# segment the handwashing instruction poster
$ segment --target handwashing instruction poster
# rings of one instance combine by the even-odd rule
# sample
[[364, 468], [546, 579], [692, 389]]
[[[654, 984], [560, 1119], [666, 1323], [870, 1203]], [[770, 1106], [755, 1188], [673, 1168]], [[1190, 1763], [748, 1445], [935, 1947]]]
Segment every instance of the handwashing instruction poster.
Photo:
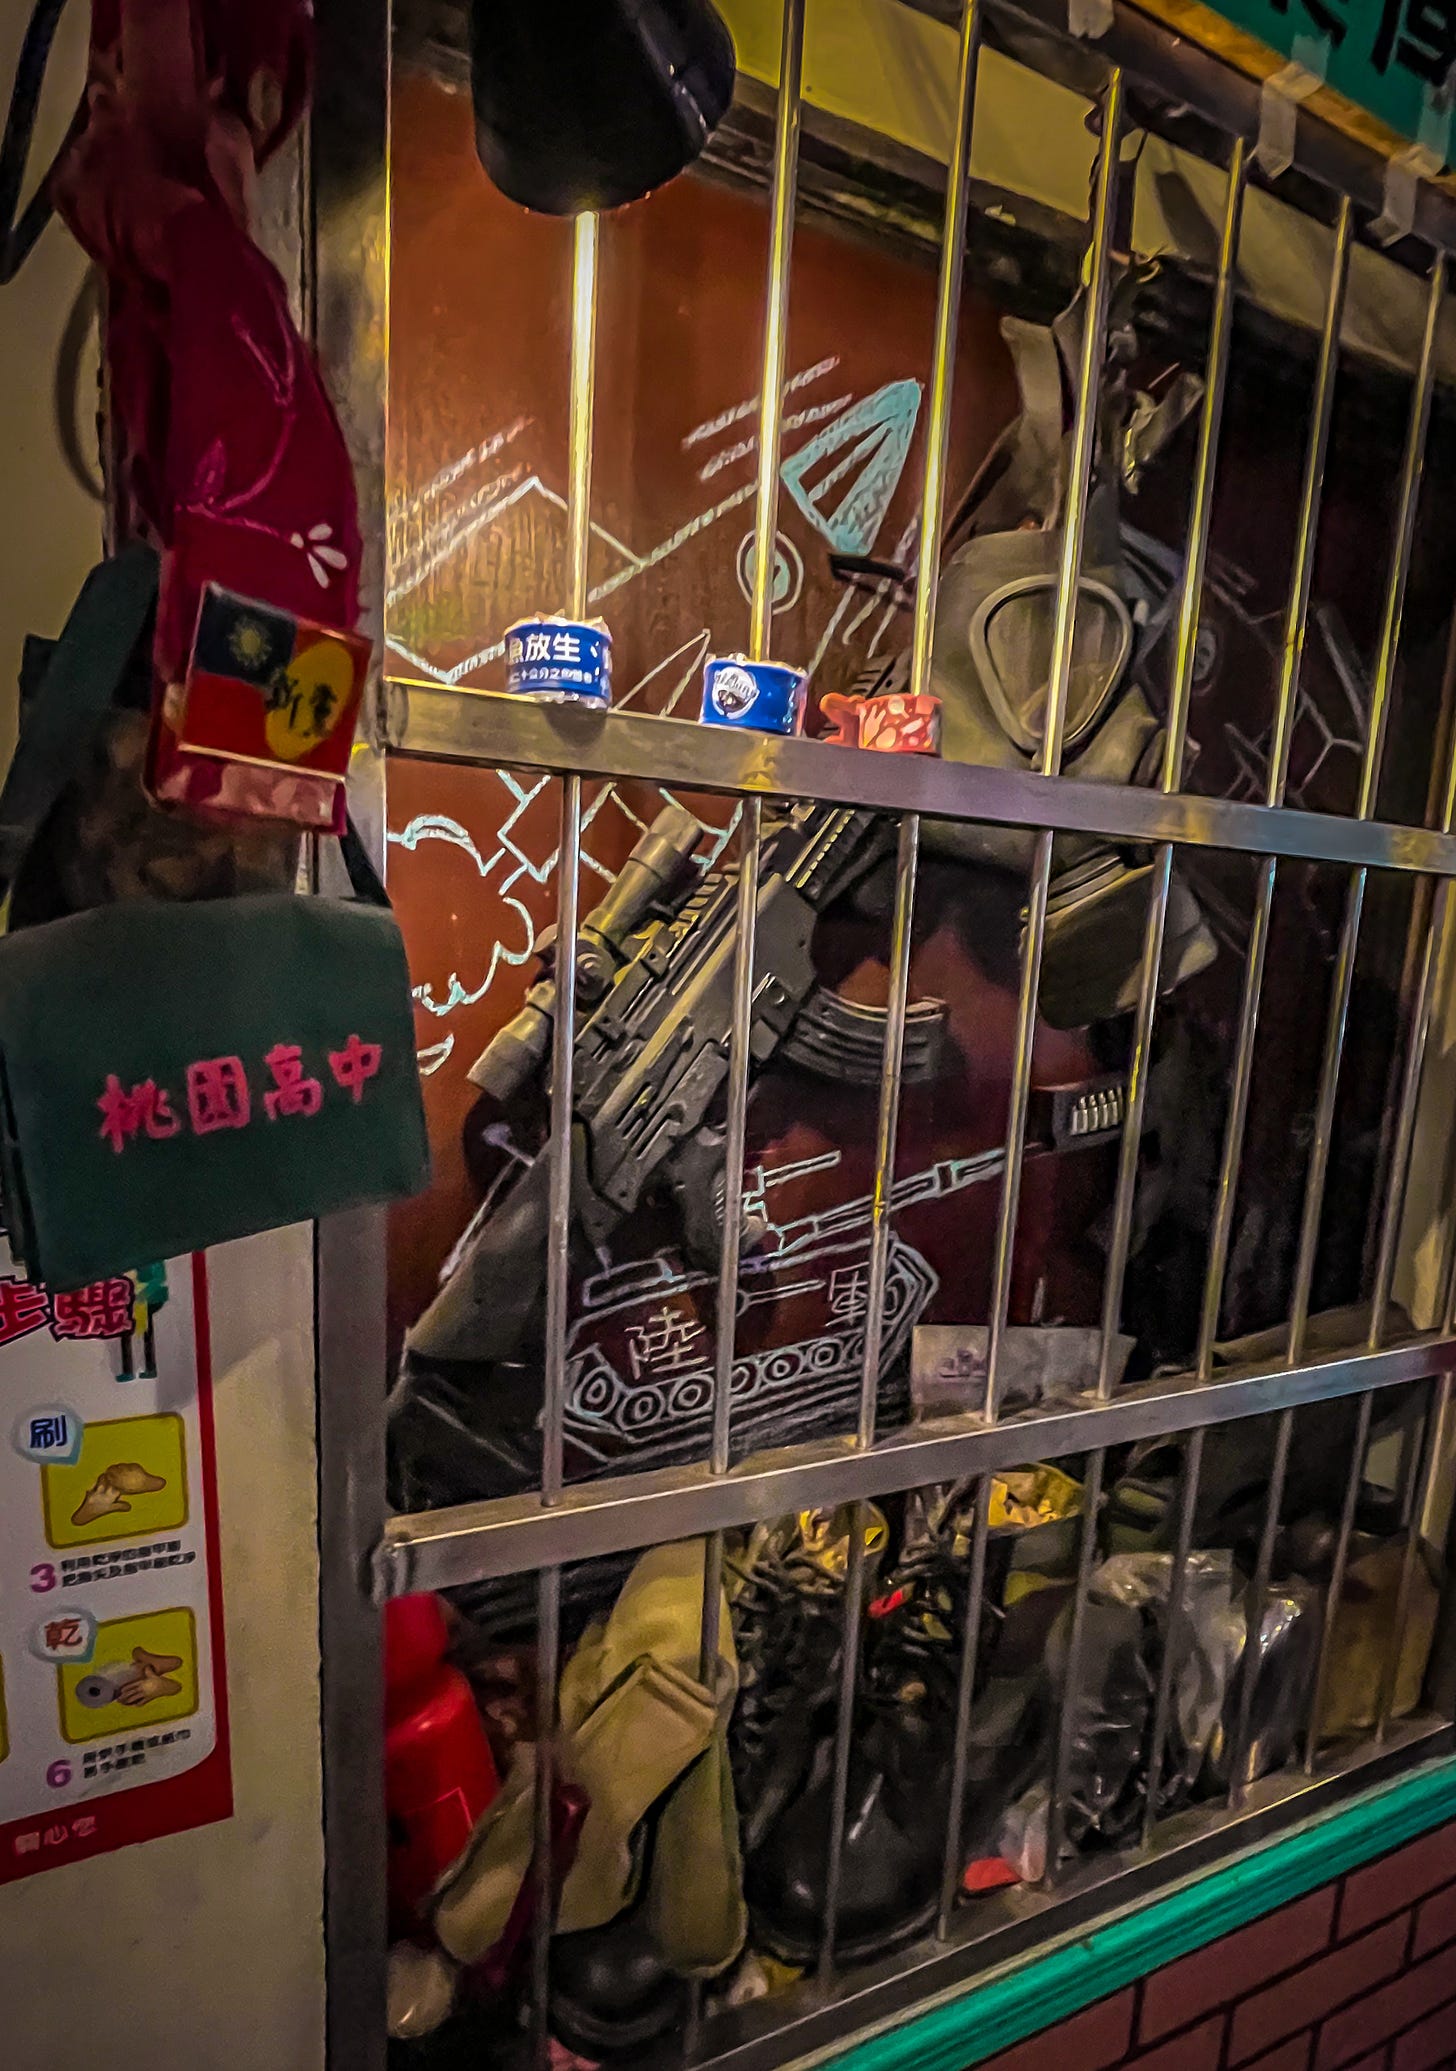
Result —
[[50, 1291], [25, 1278], [0, 1233], [0, 1884], [127, 1845], [226, 1818], [232, 1811], [204, 1260], [199, 1256], [70, 1292]]

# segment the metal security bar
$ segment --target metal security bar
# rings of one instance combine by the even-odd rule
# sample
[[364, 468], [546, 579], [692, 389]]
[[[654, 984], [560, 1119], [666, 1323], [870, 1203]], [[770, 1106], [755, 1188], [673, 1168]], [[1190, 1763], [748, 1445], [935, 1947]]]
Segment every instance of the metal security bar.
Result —
[[[570, 1234], [573, 1192], [573, 1083], [576, 1030], [578, 937], [583, 788], [579, 774], [563, 778], [557, 870], [558, 902], [557, 1004], [553, 1023], [550, 1128], [548, 1148], [550, 1213], [546, 1288], [547, 1346], [543, 1416], [542, 1506], [549, 1507], [560, 1501], [563, 1484], [565, 1377], [570, 1284]], [[557, 1689], [560, 1671], [561, 1578], [559, 1566], [544, 1566], [538, 1578], [537, 1762], [534, 1780], [534, 1877], [532, 2036], [537, 2064], [549, 2063], [548, 2011], [551, 1939], [554, 1925], [553, 1820]], [[587, 612], [599, 242], [597, 217], [590, 213], [579, 216], [574, 224], [569, 435], [568, 570], [570, 612], [580, 620]]]
[[[1164, 793], [1175, 793], [1182, 779], [1212, 507], [1218, 440], [1222, 422], [1232, 336], [1237, 260], [1246, 186], [1247, 158], [1243, 140], [1235, 137], [1231, 150], [1203, 400], [1201, 411], [1161, 781]], [[1120, 1321], [1131, 1234], [1155, 1012], [1162, 961], [1173, 857], [1171, 843], [1160, 844], [1149, 904], [1129, 1065], [1129, 1078], [1104, 1294], [1097, 1392], [1104, 1401], [1113, 1393], [1113, 1352]], [[1204, 1443], [1203, 1427], [1188, 1436], [1180, 1485], [1177, 1533], [1169, 1582], [1169, 1613], [1154, 1709], [1149, 1753], [1143, 1838], [1150, 1845], [1160, 1812], [1162, 1764], [1171, 1722], [1173, 1690]]]
[[[1182, 779], [1211, 519], [1218, 441], [1222, 422], [1232, 335], [1238, 252], [1246, 186], [1247, 158], [1242, 139], [1235, 138], [1231, 150], [1203, 400], [1201, 408], [1184, 572], [1180, 593], [1176, 643], [1160, 787], [1163, 794], [1176, 794]], [[1127, 1108], [1124, 1121], [1104, 1295], [1098, 1392], [1105, 1399], [1111, 1391], [1113, 1347], [1120, 1319], [1131, 1231], [1153, 1027], [1161, 971], [1173, 856], [1171, 841], [1160, 843], [1149, 906], [1129, 1064]]]
[[1103, 835], [1134, 845], [1163, 843], [1444, 878], [1456, 875], [1456, 838], [1449, 831], [1341, 817], [1191, 794], [1136, 790], [1059, 776], [1053, 784], [1032, 773], [916, 758], [852, 754], [809, 739], [772, 736], [718, 740], [692, 722], [620, 712], [605, 716], [530, 704], [495, 693], [453, 690], [396, 674], [391, 678], [387, 738], [391, 751], [427, 760], [652, 782], [670, 788], [753, 798], [797, 799], [1005, 827], [1035, 826]]
[[[756, 662], [769, 659], [777, 552], [777, 520], [792, 248], [802, 116], [801, 92], [807, 0], [784, 0], [780, 54], [760, 392], [749, 655]], [[762, 837], [762, 801], [755, 796], [742, 803], [725, 1137], [722, 1242], [717, 1294], [717, 1323], [710, 1474], [724, 1476], [730, 1466], [732, 1395], [743, 1213], [743, 1188]], [[699, 1679], [710, 1690], [717, 1685], [725, 1556], [725, 1533], [716, 1529], [706, 1538], [699, 1655]], [[686, 2053], [694, 2057], [699, 2049], [703, 2000], [701, 1981], [694, 1981]]]
[[[784, 8], [761, 379], [749, 651], [753, 661], [768, 659], [776, 553], [783, 387], [787, 345], [788, 300], [801, 113], [800, 89], [805, 25], [804, 0], [790, 0]], [[725, 1169], [722, 1246], [717, 1299], [718, 1320], [710, 1472], [726, 1475], [731, 1459], [731, 1397], [743, 1209], [741, 1176], [744, 1166], [762, 831], [760, 798], [743, 800], [724, 1155]], [[710, 1681], [717, 1655], [723, 1560], [723, 1534], [713, 1533], [707, 1545], [700, 1658], [704, 1682]]]
[[651, 1469], [568, 1486], [559, 1504], [545, 1510], [536, 1496], [515, 1496], [391, 1518], [374, 1563], [376, 1595], [382, 1598], [586, 1560], [714, 1530], [749, 1526], [800, 1510], [837, 1508], [841, 1504], [1017, 1467], [1032, 1459], [1055, 1460], [1156, 1435], [1177, 1436], [1197, 1428], [1389, 1388], [1456, 1371], [1456, 1343], [1448, 1331], [1430, 1331], [1376, 1354], [1352, 1353], [1306, 1363], [1298, 1369], [1233, 1369], [1207, 1385], [1188, 1375], [1124, 1387], [1107, 1405], [1092, 1401], [1003, 1418], [993, 1427], [970, 1415], [913, 1427], [866, 1451], [842, 1439], [821, 1440], [753, 1456], [720, 1478], [689, 1468]]
[[[1335, 374], [1348, 276], [1352, 212], [1347, 198], [1340, 205], [1320, 349], [1297, 528], [1295, 571], [1285, 618], [1279, 685], [1268, 769], [1266, 803], [1273, 809], [1283, 804], [1306, 633], [1320, 507], [1333, 406]], [[1247, 958], [1232, 1089], [1216, 1198], [1215, 1213], [1198, 1344], [1198, 1369], [1206, 1377], [1210, 1370], [1223, 1295], [1246, 1123], [1278, 859], [1270, 855], [1261, 872]]]
[[[537, 2071], [548, 2065], [554, 1868], [551, 1860], [563, 1570], [584, 1561], [681, 1539], [702, 1539], [699, 1681], [712, 1688], [721, 1642], [727, 1534], [796, 1512], [849, 1510], [824, 1891], [815, 1973], [770, 2005], [711, 2015], [700, 1987], [683, 2037], [662, 2045], [649, 2061], [755, 2070], [819, 2055], [870, 2024], [1453, 1736], [1437, 1713], [1394, 1717], [1405, 1630], [1418, 1584], [1423, 1525], [1444, 1481], [1452, 1444], [1456, 1256], [1436, 1328], [1391, 1334], [1393, 1298], [1456, 844], [1456, 738], [1426, 828], [1376, 818], [1432, 411], [1456, 206], [1424, 189], [1414, 215], [1427, 280], [1356, 808], [1346, 816], [1303, 811], [1285, 801], [1339, 371], [1348, 277], [1365, 216], [1380, 204], [1380, 167], [1368, 154], [1301, 117], [1295, 175], [1302, 206], [1316, 187], [1335, 197], [1330, 259], [1262, 801], [1221, 801], [1182, 790], [1239, 284], [1258, 90], [1117, 3], [1108, 34], [1092, 44], [1068, 36], [1065, 6], [1053, 0], [960, 0], [956, 108], [944, 191], [908, 688], [930, 689], [943, 539], [955, 358], [968, 240], [975, 240], [969, 176], [983, 38], [1036, 28], [1050, 68], [1077, 83], [1097, 123], [1045, 725], [1036, 766], [1023, 772], [826, 747], [625, 714], [591, 714], [395, 678], [383, 728], [393, 754], [477, 767], [543, 770], [560, 781], [560, 833], [548, 1156], [550, 1207], [540, 1490], [391, 1519], [372, 1555], [377, 1600], [507, 1576], [537, 1574], [537, 1766], [530, 2048]], [[564, 1455], [572, 1217], [578, 928], [584, 782], [631, 779], [738, 800], [732, 1009], [727, 1034], [722, 1250], [707, 1457], [688, 1465], [567, 1483]], [[863, 1342], [854, 1429], [733, 1462], [733, 1381], [766, 803], [811, 801], [891, 816], [897, 823]], [[1079, 782], [1062, 774], [1130, 128], [1177, 100], [1179, 120], [1197, 120], [1226, 170], [1165, 720], [1155, 789]], [[983, 1398], [976, 1413], [880, 1429], [879, 1405], [923, 819], [1029, 831], [1033, 836], [992, 1264]], [[1055, 839], [1064, 833], [1152, 850], [1093, 1384], [1076, 1398], [1008, 1411], [1003, 1397]], [[955, 1734], [933, 1931], [897, 1959], [854, 1967], [839, 1947], [871, 1504], [932, 1485], [968, 1484], [967, 1597], [957, 1635]], [[1200, 1312], [1188, 1371], [1119, 1385], [1116, 1344], [1123, 1316], [1174, 871], [1179, 851], [1228, 852], [1253, 858], [1255, 890]], [[1071, 1618], [1050, 1773], [1044, 1877], [1011, 1897], [959, 1905], [994, 1476], [1034, 1463], [1085, 1458]], [[1216, 1359], [1280, 870], [1313, 862], [1348, 872], [1282, 1356], [1230, 1367]], [[1111, 1449], [1151, 1438], [1181, 1441], [1167, 1601], [1145, 1762], [1142, 1847], [1097, 1860], [1065, 1861], [1073, 1756], [1087, 1698], [1086, 1637]], [[1333, 1348], [1310, 1325], [1342, 1070], [1371, 871], [1428, 887], [1410, 989], [1367, 1301], [1360, 1319]], [[1209, 1436], [1255, 1416], [1276, 1420], [1227, 1762], [1229, 1801], [1164, 1814], [1166, 1756]], [[1298, 1410], [1354, 1401], [1354, 1436], [1326, 1578], [1317, 1657], [1296, 1762], [1258, 1780], [1248, 1775], [1258, 1673], [1256, 1639], [1274, 1586], [1288, 1471]], [[769, 656], [793, 247], [804, 113], [805, 0], [785, 0], [769, 195], [748, 653]], [[1377, 1410], [1407, 1410], [1397, 1483], [1400, 1570], [1395, 1622], [1379, 1668], [1374, 1730], [1356, 1745], [1325, 1739], [1338, 1620]], [[574, 227], [567, 565], [571, 610], [586, 616], [599, 226], [585, 216]]]
[[[1386, 737], [1432, 397], [1437, 332], [1447, 286], [1447, 260], [1439, 253], [1433, 262], [1420, 360], [1414, 386], [1400, 485], [1397, 528], [1386, 589], [1366, 746], [1361, 768], [1356, 817], [1363, 820], [1373, 817]], [[1291, 1308], [1288, 1356], [1297, 1360], [1304, 1346], [1333, 1135], [1335, 1110], [1368, 872], [1358, 866], [1351, 877], [1333, 985]], [[1372, 1317], [1372, 1343], [1378, 1343], [1383, 1317]]]
[[[929, 687], [944, 518], [952, 391], [966, 240], [971, 139], [981, 33], [979, 0], [963, 0], [955, 124], [947, 175], [946, 212], [938, 287], [920, 519], [910, 678], [911, 696], [923, 695]], [[885, 1312], [896, 1147], [910, 983], [911, 945], [920, 838], [919, 816], [909, 812], [900, 819], [889, 957], [889, 994], [875, 1149], [868, 1281], [856, 1445], [863, 1450], [875, 1444]], [[820, 1976], [832, 1980], [839, 1922], [869, 1510], [861, 1500], [852, 1511], [841, 1645], [841, 1670], [820, 1963]]]

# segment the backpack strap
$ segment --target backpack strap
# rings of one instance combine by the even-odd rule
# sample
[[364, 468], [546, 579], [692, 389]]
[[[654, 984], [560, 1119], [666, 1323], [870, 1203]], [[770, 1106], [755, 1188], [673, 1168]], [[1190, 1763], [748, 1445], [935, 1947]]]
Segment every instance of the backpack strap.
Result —
[[7, 284], [16, 276], [52, 216], [51, 182], [61, 160], [78, 132], [84, 112], [84, 99], [51, 166], [22, 210], [21, 200], [39, 104], [53, 40], [68, 0], [36, 0], [22, 45], [0, 149], [0, 285]]
[[1045, 528], [1054, 522], [1059, 507], [1064, 425], [1064, 393], [1059, 342], [1053, 328], [1007, 316], [1002, 319], [1001, 332], [1012, 357], [1022, 409], [996, 443], [946, 527], [944, 555], [948, 559], [971, 535], [1016, 529], [1029, 515]]
[[391, 906], [384, 884], [351, 817], [346, 819], [345, 832], [339, 837], [342, 859], [355, 897], [362, 902], [385, 908]]
[[77, 776], [151, 622], [157, 597], [159, 561], [153, 548], [136, 543], [92, 570], [82, 587], [61, 636], [51, 652], [43, 676], [26, 701], [17, 748], [0, 792], [0, 898], [8, 891], [36, 835], [66, 786]]

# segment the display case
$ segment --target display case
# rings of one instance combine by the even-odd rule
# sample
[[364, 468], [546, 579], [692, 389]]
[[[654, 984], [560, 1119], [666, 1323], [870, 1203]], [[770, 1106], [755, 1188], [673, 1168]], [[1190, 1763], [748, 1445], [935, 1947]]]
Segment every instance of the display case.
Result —
[[[383, 2064], [388, 2020], [381, 1606], [442, 1591], [521, 1826], [508, 1962], [482, 1886], [507, 1862], [487, 1833], [425, 1910], [461, 1970], [449, 2020], [388, 2048], [401, 2065], [559, 2063], [561, 2050], [645, 2066], [828, 2063], [871, 2034], [1451, 1747], [1450, 1503], [1456, 1279], [1450, 1199], [1449, 881], [1456, 875], [1455, 548], [1444, 508], [1456, 439], [1448, 191], [1127, 5], [727, 7], [741, 66], [734, 104], [696, 167], [638, 205], [569, 222], [525, 213], [489, 186], [474, 149], [465, 9], [324, 9], [302, 283], [372, 515], [372, 630], [382, 662], [352, 783], [409, 942], [436, 1180], [417, 1202], [319, 1226], [318, 1265], [330, 2062]], [[605, 714], [503, 695], [508, 628], [539, 612], [610, 623], [616, 691]], [[809, 670], [810, 739], [699, 724], [704, 660], [738, 650]], [[943, 754], [885, 754], [822, 739], [837, 696], [939, 696]], [[646, 1664], [675, 1694], [680, 1750], [649, 1703], [591, 1756], [607, 1698]], [[651, 837], [679, 845], [627, 922], [606, 921]], [[630, 1862], [590, 1893], [612, 1781]], [[600, 1982], [651, 1972], [626, 2010]]]

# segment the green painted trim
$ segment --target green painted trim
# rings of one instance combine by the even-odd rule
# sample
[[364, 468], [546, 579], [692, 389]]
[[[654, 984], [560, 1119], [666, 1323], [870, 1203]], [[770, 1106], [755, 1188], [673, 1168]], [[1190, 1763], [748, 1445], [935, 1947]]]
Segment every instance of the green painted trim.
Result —
[[1009, 2046], [1042, 2031], [1121, 1987], [1456, 1816], [1456, 1757], [1442, 1759], [1362, 1794], [1149, 1899], [1126, 1907], [1089, 1931], [1061, 1938], [945, 1998], [904, 2024], [871, 2036], [838, 2055], [805, 2060], [838, 2071], [967, 2071]]

